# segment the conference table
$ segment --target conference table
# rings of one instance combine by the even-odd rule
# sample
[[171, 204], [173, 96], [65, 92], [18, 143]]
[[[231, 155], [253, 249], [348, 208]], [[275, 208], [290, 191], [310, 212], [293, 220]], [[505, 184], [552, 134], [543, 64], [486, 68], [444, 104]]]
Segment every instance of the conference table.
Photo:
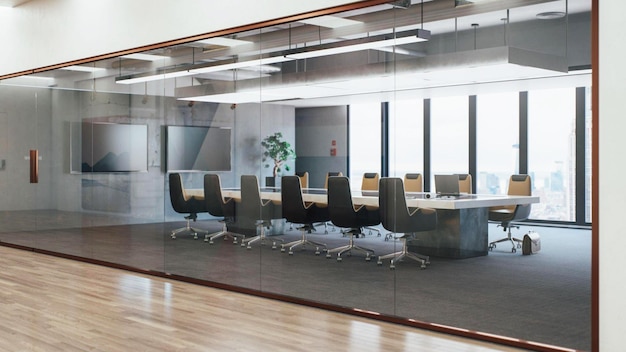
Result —
[[[435, 230], [416, 233], [415, 239], [409, 242], [409, 248], [425, 255], [450, 258], [467, 258], [487, 255], [489, 251], [488, 246], [488, 207], [539, 203], [540, 199], [536, 196], [517, 196], [482, 194], [463, 194], [459, 196], [440, 197], [432, 193], [420, 192], [406, 192], [407, 206], [412, 208], [417, 207], [437, 209], [438, 225]], [[378, 207], [378, 193], [374, 191], [360, 191], [352, 191], [353, 204], [371, 207]], [[303, 201], [312, 203], [327, 204], [326, 189], [307, 188], [303, 190]], [[281, 201], [280, 188], [265, 187], [260, 189], [262, 199], [270, 200], [276, 203]], [[224, 197], [230, 197], [238, 201], [241, 197], [239, 189], [233, 188], [224, 188], [222, 192]], [[204, 192], [200, 189], [187, 190], [187, 194], [199, 198], [204, 198]]]

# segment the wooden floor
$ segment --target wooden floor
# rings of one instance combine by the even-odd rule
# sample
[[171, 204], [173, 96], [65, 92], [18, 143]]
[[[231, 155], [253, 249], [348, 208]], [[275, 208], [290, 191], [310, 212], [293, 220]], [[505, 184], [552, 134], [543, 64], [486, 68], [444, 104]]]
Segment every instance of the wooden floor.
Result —
[[241, 294], [84, 263], [27, 251], [0, 246], [0, 350], [9, 351], [236, 351], [521, 351], [514, 349], [328, 311]]

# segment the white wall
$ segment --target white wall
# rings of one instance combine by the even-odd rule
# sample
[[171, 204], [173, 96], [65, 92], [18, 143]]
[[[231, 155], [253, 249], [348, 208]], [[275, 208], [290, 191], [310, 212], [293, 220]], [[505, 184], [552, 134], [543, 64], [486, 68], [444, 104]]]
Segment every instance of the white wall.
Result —
[[354, 0], [317, 0], [313, 1], [269, 0], [262, 1], [254, 0], [221, 1], [193, 0], [55, 0], [33, 0], [15, 8], [0, 8], [0, 38], [2, 42], [4, 55], [0, 55], [0, 75], [8, 74], [156, 43], [220, 30], [354, 2]]
[[599, 1], [599, 7], [599, 155], [599, 172], [593, 176], [599, 178], [599, 221], [594, 220], [599, 226], [600, 244], [599, 249], [600, 281], [600, 343], [601, 351], [624, 351], [624, 333], [626, 326], [626, 289], [624, 272], [626, 239], [622, 217], [626, 192], [626, 185], [623, 180], [626, 169], [623, 154], [626, 125], [624, 102], [626, 75], [623, 62], [626, 55], [626, 43], [618, 36], [624, 22], [623, 16], [626, 11], [626, 1]]

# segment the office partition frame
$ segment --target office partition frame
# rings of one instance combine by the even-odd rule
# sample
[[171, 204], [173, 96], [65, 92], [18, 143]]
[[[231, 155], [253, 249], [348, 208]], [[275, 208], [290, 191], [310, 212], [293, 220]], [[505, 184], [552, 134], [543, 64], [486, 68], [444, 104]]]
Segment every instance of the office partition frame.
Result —
[[[317, 11], [313, 13], [299, 15], [272, 21], [205, 34], [154, 45], [147, 46], [57, 65], [39, 68], [0, 77], [2, 79], [33, 73], [47, 71], [65, 66], [91, 62], [96, 60], [116, 57], [123, 54], [127, 54], [184, 43], [195, 40], [231, 34], [246, 30], [255, 29], [277, 24], [290, 22], [301, 18], [312, 17], [374, 5], [386, 3], [388, 1], [366, 1], [344, 6]], [[368, 317], [432, 330], [520, 347], [529, 347], [524, 341], [513, 341], [495, 336], [486, 336], [450, 327], [443, 327], [423, 322], [411, 321], [404, 319], [369, 314], [365, 312], [285, 297], [260, 291], [250, 290], [183, 277], [166, 276], [183, 281], [194, 282], [277, 299]], [[598, 345], [598, 302], [597, 298], [598, 290], [598, 267], [597, 263], [598, 235], [597, 225], [592, 227], [592, 288], [592, 349], [596, 350]], [[594, 82], [592, 89], [593, 106], [598, 106], [597, 63], [598, 59], [597, 42], [597, 14], [598, 0], [592, 0], [592, 65], [594, 69], [592, 75]], [[429, 190], [430, 168], [430, 142], [425, 135], [424, 146], [424, 171], [425, 189]], [[593, 177], [593, 194], [592, 205], [593, 219], [598, 219], [598, 185], [597, 177]], [[598, 167], [597, 129], [593, 128], [593, 170], [597, 173]], [[426, 99], [424, 103], [424, 128], [426, 136], [430, 126], [430, 100]], [[112, 266], [153, 275], [167, 275], [154, 272], [90, 260], [99, 264]], [[87, 259], [69, 256], [51, 252], [39, 251], [43, 253], [68, 257], [78, 260], [91, 261]], [[593, 121], [594, 127], [598, 125], [598, 111], [593, 109]], [[470, 160], [470, 173], [472, 169], [472, 160], [475, 165], [475, 154]], [[470, 133], [474, 129], [473, 138], [475, 143], [475, 124], [474, 128], [470, 127]], [[527, 165], [527, 161], [523, 163], [521, 154], [519, 163]], [[520, 128], [520, 137], [524, 133]], [[385, 164], [384, 155], [381, 163]], [[520, 168], [520, 172], [528, 171]], [[547, 347], [545, 350], [554, 350]], [[382, 170], [387, 170], [383, 165]], [[577, 205], [581, 202], [577, 199]]]

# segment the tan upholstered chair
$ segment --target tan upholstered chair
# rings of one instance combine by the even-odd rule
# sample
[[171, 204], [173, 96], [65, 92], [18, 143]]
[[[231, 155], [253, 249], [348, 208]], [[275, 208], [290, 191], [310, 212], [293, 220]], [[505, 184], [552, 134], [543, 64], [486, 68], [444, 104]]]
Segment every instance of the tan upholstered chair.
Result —
[[365, 173], [363, 176], [362, 181], [361, 190], [366, 190], [377, 191], [379, 187], [379, 178], [380, 178], [378, 173]]
[[298, 176], [300, 181], [301, 187], [303, 189], [309, 188], [309, 173], [305, 171], [306, 172], [298, 172], [297, 171], [296, 176]]
[[419, 173], [407, 173], [404, 177], [404, 183], [405, 191], [408, 192], [423, 192], [423, 179], [421, 174]]
[[328, 178], [334, 176], [343, 176], [342, 172], [328, 172], [326, 175], [324, 187], [326, 189], [328, 189]]
[[459, 192], [469, 194], [473, 193], [472, 190], [472, 178], [471, 174], [459, 174]]
[[[521, 248], [521, 244], [522, 240], [512, 237], [511, 230], [512, 227], [519, 228], [519, 226], [513, 225], [512, 222], [526, 220], [529, 216], [531, 209], [531, 204], [525, 204], [523, 205], [516, 205], [493, 207], [490, 208], [488, 217], [490, 221], [500, 222], [498, 226], [503, 228], [503, 231], [507, 231], [507, 237], [494, 241], [489, 243], [489, 250], [495, 249], [497, 243], [508, 241], [512, 243], [512, 248], [511, 252], [515, 253], [517, 248]], [[530, 196], [532, 188], [530, 175], [512, 175], [509, 180], [507, 195]]]

